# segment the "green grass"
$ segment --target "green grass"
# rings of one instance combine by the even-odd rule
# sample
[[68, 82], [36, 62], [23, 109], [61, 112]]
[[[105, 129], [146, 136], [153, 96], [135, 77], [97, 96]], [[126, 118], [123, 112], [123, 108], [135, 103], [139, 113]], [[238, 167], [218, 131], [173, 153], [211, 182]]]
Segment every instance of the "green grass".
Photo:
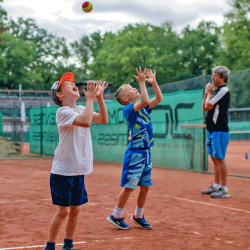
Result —
[[[16, 143], [10, 140], [8, 140], [4, 137], [0, 137], [0, 159], [17, 159], [38, 158], [42, 158], [40, 157], [42, 156], [33, 154], [31, 155], [24, 155], [20, 154], [21, 150], [21, 145], [20, 143]], [[43, 156], [43, 158], [53, 158], [50, 156]]]

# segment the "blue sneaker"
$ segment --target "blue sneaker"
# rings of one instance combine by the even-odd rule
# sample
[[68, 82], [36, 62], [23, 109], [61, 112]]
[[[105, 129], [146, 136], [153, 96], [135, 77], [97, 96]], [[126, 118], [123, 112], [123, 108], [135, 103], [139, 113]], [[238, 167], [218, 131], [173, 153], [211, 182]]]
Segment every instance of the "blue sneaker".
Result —
[[137, 224], [143, 229], [152, 229], [152, 227], [146, 220], [144, 216], [144, 214], [142, 218], [138, 218], [140, 217], [136, 218], [134, 215], [131, 217], [131, 221], [135, 223], [136, 224]]
[[77, 250], [73, 247], [64, 247], [63, 244], [61, 249], [64, 250]]
[[124, 222], [125, 217], [120, 218], [116, 218], [111, 214], [108, 218], [107, 216], [107, 220], [113, 225], [119, 228], [119, 229], [126, 230], [130, 229], [131, 227], [127, 224]]

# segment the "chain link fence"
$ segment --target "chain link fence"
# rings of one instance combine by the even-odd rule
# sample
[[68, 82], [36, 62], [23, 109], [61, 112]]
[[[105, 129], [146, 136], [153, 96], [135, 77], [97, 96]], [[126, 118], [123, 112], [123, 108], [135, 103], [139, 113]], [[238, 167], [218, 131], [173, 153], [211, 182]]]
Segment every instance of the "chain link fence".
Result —
[[[237, 175], [246, 175], [250, 176], [249, 160], [248, 160], [250, 152], [250, 144], [249, 140], [250, 134], [250, 94], [250, 69], [247, 70], [232, 72], [229, 79], [228, 86], [231, 93], [231, 98], [230, 107], [228, 115], [230, 132], [230, 141], [227, 153], [226, 159], [229, 169], [229, 173]], [[21, 103], [14, 100], [12, 102], [6, 103], [6, 96], [4, 97], [0, 96], [1, 101], [0, 108], [0, 113], [2, 116], [2, 125], [0, 124], [1, 131], [0, 132], [2, 139], [6, 138], [10, 141], [16, 144], [25, 143], [28, 145], [30, 136], [29, 131], [30, 124], [29, 117], [29, 109], [32, 107], [48, 106], [48, 100], [45, 98], [42, 102], [39, 100], [23, 100], [26, 104], [26, 122], [20, 122], [21, 112]], [[170, 93], [182, 90], [183, 91], [203, 89], [203, 93], [207, 83], [211, 81], [211, 75], [206, 75], [204, 71], [202, 76], [177, 82], [164, 84], [160, 86], [162, 93]], [[114, 94], [112, 93], [105, 93], [104, 98], [106, 102], [114, 100]], [[201, 168], [206, 170], [213, 171], [213, 165], [209, 162], [208, 166]], [[153, 87], [147, 87], [148, 93], [149, 95], [153, 95], [154, 91]], [[84, 104], [85, 97], [81, 95], [80, 101]], [[201, 149], [205, 140], [200, 137]], [[192, 160], [192, 155], [188, 157]], [[112, 91], [114, 92], [117, 90], [113, 89]], [[50, 105], [54, 105], [50, 101]]]
[[[230, 131], [230, 142], [228, 146], [226, 158], [226, 162], [228, 166], [229, 174], [238, 175], [250, 176], [250, 161], [249, 157], [250, 151], [250, 69], [239, 71], [231, 72], [228, 84], [227, 85], [231, 93], [230, 106], [228, 114], [229, 127]], [[169, 93], [181, 90], [185, 90], [205, 89], [206, 84], [212, 81], [211, 79], [212, 75], [207, 75], [203, 74], [203, 76], [185, 80], [183, 81], [165, 84], [160, 86], [163, 93]], [[194, 134], [200, 134], [199, 140], [201, 144], [205, 141], [200, 132], [201, 128], [192, 128]], [[209, 161], [208, 166], [202, 168], [212, 172], [213, 172], [213, 165], [211, 161]], [[186, 156], [190, 159], [195, 158], [190, 154], [195, 154], [195, 149]], [[151, 94], [155, 93], [153, 87], [148, 87], [148, 93]], [[194, 163], [190, 160], [190, 167]], [[204, 158], [202, 155], [200, 159]]]

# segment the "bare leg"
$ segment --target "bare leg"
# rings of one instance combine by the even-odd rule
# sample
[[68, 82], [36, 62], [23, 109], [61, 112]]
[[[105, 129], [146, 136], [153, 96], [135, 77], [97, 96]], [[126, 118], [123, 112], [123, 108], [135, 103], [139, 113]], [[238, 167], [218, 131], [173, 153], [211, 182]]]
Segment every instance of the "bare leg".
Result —
[[216, 160], [213, 156], [211, 156], [212, 162], [213, 160], [214, 168], [214, 182], [218, 184], [220, 184], [220, 176], [219, 167], [217, 161], [216, 162], [217, 158]]
[[144, 207], [146, 200], [148, 192], [150, 187], [141, 186], [140, 189], [140, 191], [138, 195], [137, 202], [137, 207], [140, 208], [144, 208]]
[[227, 166], [224, 160], [222, 159], [215, 159], [218, 167], [220, 179], [221, 186], [225, 186], [226, 188], [227, 184]]
[[49, 229], [48, 237], [48, 241], [54, 243], [56, 242], [57, 236], [61, 227], [63, 222], [68, 215], [69, 215], [70, 209], [71, 208], [67, 207], [58, 206], [58, 209], [56, 213], [51, 221]]
[[123, 188], [120, 194], [119, 195], [117, 205], [118, 208], [123, 209], [130, 196], [134, 189], [128, 188]]
[[69, 239], [73, 240], [77, 225], [79, 213], [81, 208], [80, 206], [70, 206], [70, 211], [67, 222], [66, 227], [65, 235], [65, 239]]

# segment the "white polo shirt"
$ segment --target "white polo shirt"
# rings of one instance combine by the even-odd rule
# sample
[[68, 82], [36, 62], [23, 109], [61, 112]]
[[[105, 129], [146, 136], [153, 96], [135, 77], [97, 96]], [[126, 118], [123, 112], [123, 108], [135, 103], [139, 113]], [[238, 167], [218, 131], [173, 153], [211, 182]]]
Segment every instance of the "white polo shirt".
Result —
[[54, 174], [68, 176], [86, 175], [93, 172], [93, 155], [92, 142], [91, 137], [90, 128], [85, 128], [77, 126], [72, 124], [78, 115], [83, 113], [85, 107], [80, 105], [75, 108], [71, 108], [67, 106], [58, 109], [56, 115], [56, 119], [59, 135], [59, 143], [55, 151], [51, 173]]

